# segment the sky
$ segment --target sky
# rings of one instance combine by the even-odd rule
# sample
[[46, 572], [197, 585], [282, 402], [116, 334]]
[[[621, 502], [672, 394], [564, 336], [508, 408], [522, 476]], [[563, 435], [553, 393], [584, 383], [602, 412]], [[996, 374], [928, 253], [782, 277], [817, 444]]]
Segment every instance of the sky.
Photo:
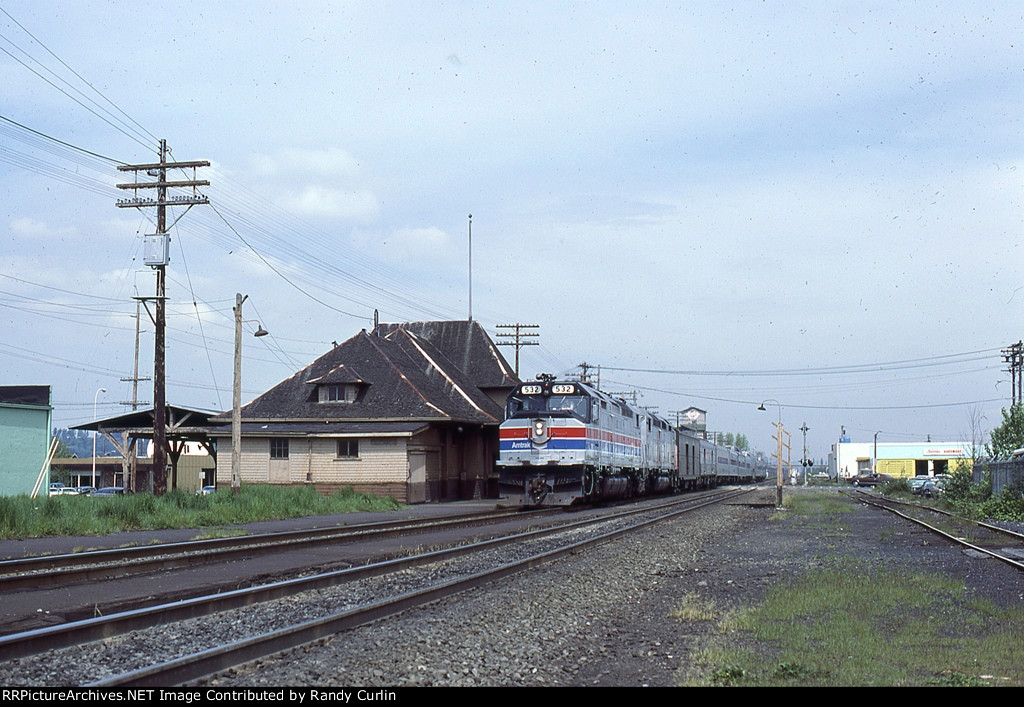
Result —
[[[197, 175], [211, 204], [170, 210], [171, 260], [168, 270], [167, 401], [220, 412], [231, 407], [234, 300], [244, 294], [243, 402], [260, 394], [380, 318], [381, 322], [474, 318], [501, 342], [497, 324], [537, 324], [539, 345], [522, 348], [520, 376], [577, 374], [580, 362], [600, 367], [601, 388], [629, 395], [670, 418], [691, 405], [707, 410], [709, 429], [745, 434], [755, 449], [773, 452], [776, 420], [792, 433], [792, 459], [801, 458], [804, 425], [809, 456], [822, 460], [843, 431], [855, 442], [975, 441], [1000, 423], [1012, 390], [1001, 351], [1020, 339], [1024, 153], [1020, 107], [1024, 102], [1024, 6], [1017, 2], [648, 2], [632, 8], [616, 2], [182, 2], [168, 3], [0, 1], [0, 385], [51, 384], [57, 428], [125, 412], [134, 368], [136, 296], [155, 295], [154, 271], [142, 263], [143, 235], [155, 232], [155, 210], [116, 207], [131, 176], [116, 166], [157, 162], [159, 140], [166, 139], [174, 161], [210, 160]], [[152, 376], [153, 325], [142, 311], [139, 377]], [[139, 400], [152, 401], [152, 383], [141, 382]], [[271, 335], [249, 337], [261, 324]]]

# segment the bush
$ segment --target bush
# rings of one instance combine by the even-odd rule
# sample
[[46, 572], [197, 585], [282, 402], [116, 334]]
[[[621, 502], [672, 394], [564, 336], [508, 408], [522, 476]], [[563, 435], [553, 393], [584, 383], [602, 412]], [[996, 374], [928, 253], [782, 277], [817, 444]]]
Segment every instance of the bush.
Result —
[[908, 479], [904, 477], [898, 477], [886, 482], [882, 485], [880, 492], [886, 495], [890, 495], [898, 493], [909, 494], [913, 494]]
[[1024, 521], [1024, 498], [1019, 490], [1011, 487], [1006, 487], [1000, 495], [992, 497], [980, 505], [979, 510], [982, 517], [1019, 522]]

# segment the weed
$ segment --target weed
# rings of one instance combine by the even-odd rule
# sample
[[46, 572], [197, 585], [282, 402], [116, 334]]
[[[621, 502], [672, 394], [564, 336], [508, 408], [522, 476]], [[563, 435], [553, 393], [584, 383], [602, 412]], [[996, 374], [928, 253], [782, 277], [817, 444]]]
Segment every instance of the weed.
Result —
[[727, 665], [713, 670], [710, 677], [711, 685], [720, 686], [732, 686], [748, 676], [746, 670], [738, 666], [732, 665]]
[[927, 681], [927, 686], [948, 687], [982, 687], [990, 685], [984, 679], [955, 671], [947, 671]]
[[[968, 595], [962, 583], [937, 575], [882, 569], [860, 563], [832, 561], [832, 566], [771, 589], [762, 604], [730, 612], [719, 619], [719, 631], [703, 640], [700, 664], [693, 667], [695, 674], [685, 676], [686, 684], [763, 686], [768, 685], [814, 685], [819, 686], [976, 685], [989, 684], [979, 674], [999, 674], [1007, 685], [1024, 685], [1024, 674], [1019, 659], [1024, 620], [1024, 606], [1004, 608]], [[949, 667], [936, 676], [935, 662]]]
[[716, 606], [714, 600], [701, 600], [697, 594], [692, 592], [684, 595], [681, 605], [669, 613], [669, 617], [684, 621], [711, 621], [715, 619], [715, 612]]
[[344, 489], [329, 497], [320, 494], [310, 487], [284, 487], [265, 485], [244, 485], [239, 494], [222, 493], [201, 496], [176, 490], [159, 497], [143, 493], [99, 499], [82, 496], [63, 496], [32, 498], [26, 496], [0, 497], [0, 538], [8, 539], [63, 535], [101, 535], [127, 530], [221, 527], [256, 521], [367, 510], [393, 510], [402, 507], [392, 498], [383, 498]]

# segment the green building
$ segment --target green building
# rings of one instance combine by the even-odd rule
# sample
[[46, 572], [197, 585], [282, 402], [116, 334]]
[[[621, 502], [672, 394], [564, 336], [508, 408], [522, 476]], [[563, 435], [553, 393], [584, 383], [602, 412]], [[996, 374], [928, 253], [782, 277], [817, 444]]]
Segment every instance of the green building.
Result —
[[7, 496], [32, 493], [41, 473], [47, 465], [40, 486], [40, 495], [48, 494], [47, 484], [49, 475], [47, 456], [51, 440], [52, 418], [51, 392], [49, 386], [0, 386], [0, 495]]

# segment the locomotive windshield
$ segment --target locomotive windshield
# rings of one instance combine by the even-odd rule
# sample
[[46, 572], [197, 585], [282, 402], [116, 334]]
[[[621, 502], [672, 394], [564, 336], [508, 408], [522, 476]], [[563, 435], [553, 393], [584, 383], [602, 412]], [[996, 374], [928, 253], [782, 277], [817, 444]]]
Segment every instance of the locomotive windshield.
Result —
[[526, 417], [541, 414], [571, 416], [585, 422], [589, 421], [589, 397], [585, 395], [543, 395], [525, 394], [518, 392], [513, 394], [508, 398], [507, 411], [507, 417]]

